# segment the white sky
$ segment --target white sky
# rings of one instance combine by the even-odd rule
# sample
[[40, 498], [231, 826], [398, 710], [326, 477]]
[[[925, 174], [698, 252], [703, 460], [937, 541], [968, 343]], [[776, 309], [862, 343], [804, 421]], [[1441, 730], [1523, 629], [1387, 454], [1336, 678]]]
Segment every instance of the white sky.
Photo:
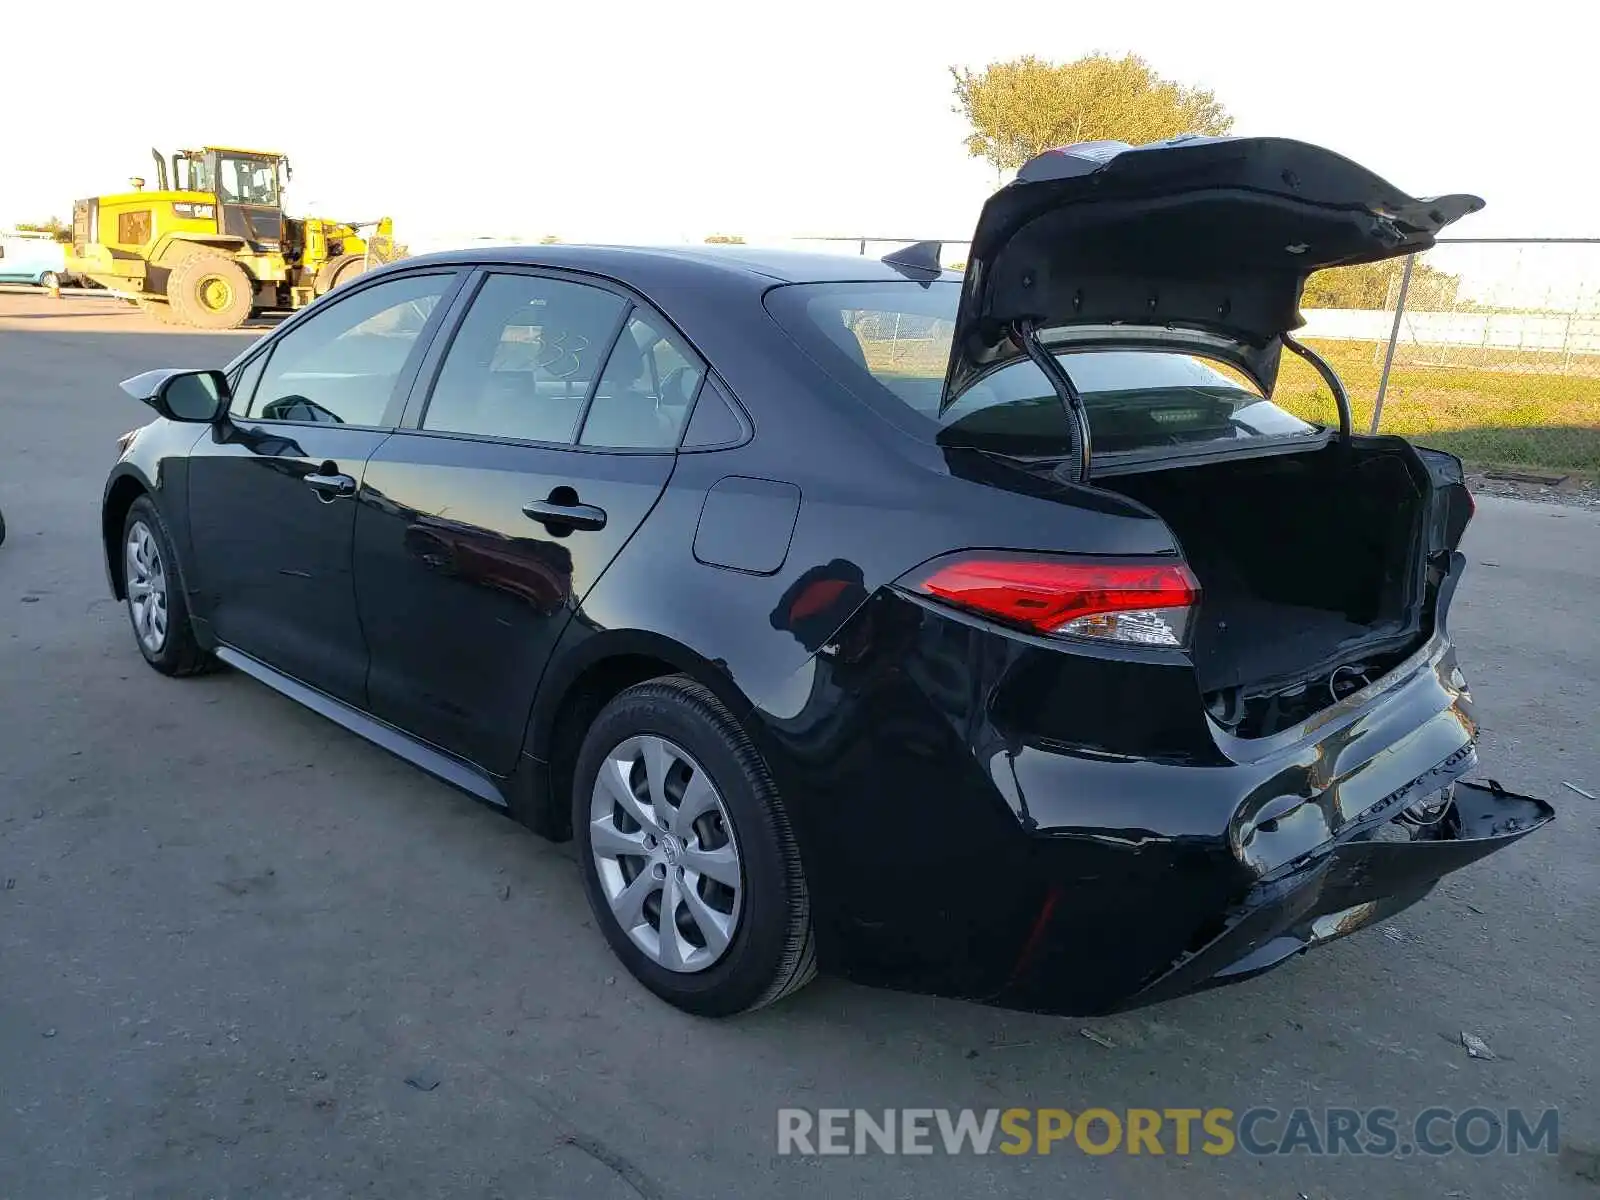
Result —
[[[1490, 204], [1455, 230], [1464, 235], [1600, 235], [1600, 156], [1592, 146], [1600, 18], [1578, 0], [1495, 5], [1474, 22], [1467, 6], [1441, 6], [1433, 29], [1427, 7], [1276, 3], [941, 4], [815, 0], [778, 7], [708, 0], [382, 4], [324, 0], [313, 7], [211, 4], [181, 20], [176, 9], [79, 0], [64, 10], [82, 37], [40, 18], [40, 68], [0, 81], [6, 152], [0, 160], [0, 222], [69, 215], [72, 198], [123, 189], [135, 173], [155, 183], [148, 150], [211, 142], [287, 150], [295, 166], [289, 209], [362, 220], [392, 214], [402, 242], [477, 236], [631, 241], [696, 240], [717, 231], [763, 240], [820, 234], [965, 238], [995, 174], [964, 152], [947, 69], [1030, 53], [1063, 61], [1094, 50], [1139, 52], [1164, 75], [1213, 88], [1237, 118], [1236, 133], [1285, 135], [1321, 143], [1360, 160], [1413, 194], [1475, 190]], [[338, 50], [325, 68], [314, 50], [318, 34]], [[131, 22], [148, 26], [126, 39], [111, 34]], [[277, 43], [282, 66], [262, 66]]]

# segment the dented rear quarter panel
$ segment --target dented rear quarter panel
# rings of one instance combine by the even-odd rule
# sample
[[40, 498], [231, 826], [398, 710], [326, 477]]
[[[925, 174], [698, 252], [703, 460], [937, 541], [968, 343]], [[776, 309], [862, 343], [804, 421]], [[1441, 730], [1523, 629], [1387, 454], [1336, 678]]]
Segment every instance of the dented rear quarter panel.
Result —
[[[1439, 785], [1471, 770], [1476, 726], [1441, 615], [1426, 646], [1400, 668], [1281, 735], [1249, 742], [1228, 737], [1210, 721], [1185, 652], [1074, 647], [997, 628], [899, 592], [893, 585], [908, 569], [949, 550], [987, 546], [1098, 554], [1176, 555], [1171, 531], [1144, 506], [1096, 489], [1053, 485], [1031, 493], [992, 486], [858, 403], [807, 404], [806, 395], [844, 393], [773, 326], [771, 338], [725, 346], [718, 367], [753, 419], [755, 440], [735, 449], [683, 455], [655, 511], [589, 594], [565, 634], [541, 695], [556, 697], [582, 666], [621, 646], [668, 645], [741, 716], [772, 770], [801, 841], [824, 966], [862, 980], [987, 1000], [1013, 995], [1038, 962], [1095, 963], [1094, 976], [1049, 974], [1048, 1001], [1069, 1011], [1093, 1011], [1139, 990], [1192, 948], [1260, 880], [1329, 844], [1353, 821], [1440, 771]], [[744, 572], [695, 561], [692, 540], [709, 492], [731, 475], [792, 484], [801, 495], [790, 543], [776, 570]], [[1439, 570], [1440, 613], [1447, 610], [1460, 562]], [[534, 720], [533, 754], [554, 717], [548, 709]]]

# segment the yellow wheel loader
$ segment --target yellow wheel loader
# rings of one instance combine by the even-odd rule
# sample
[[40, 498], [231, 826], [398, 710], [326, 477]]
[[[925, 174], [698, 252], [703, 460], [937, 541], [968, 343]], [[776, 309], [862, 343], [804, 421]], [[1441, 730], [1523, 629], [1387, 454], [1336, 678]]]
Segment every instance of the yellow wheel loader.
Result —
[[299, 308], [374, 265], [397, 258], [390, 219], [356, 225], [312, 217], [286, 218], [280, 197], [291, 172], [287, 156], [277, 152], [210, 146], [197, 150], [180, 150], [167, 159], [152, 149], [157, 187], [146, 191], [144, 178], [130, 180], [131, 191], [75, 201], [73, 212], [73, 253], [67, 266], [71, 273], [128, 296], [161, 321], [209, 329], [236, 329], [256, 311]]

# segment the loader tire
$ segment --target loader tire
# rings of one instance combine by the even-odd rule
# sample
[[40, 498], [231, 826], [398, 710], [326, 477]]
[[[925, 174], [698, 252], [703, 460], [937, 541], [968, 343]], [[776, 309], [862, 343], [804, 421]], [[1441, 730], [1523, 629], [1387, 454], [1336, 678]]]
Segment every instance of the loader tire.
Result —
[[180, 325], [181, 321], [169, 303], [156, 300], [142, 300], [135, 302], [138, 309], [158, 323], [164, 325]]
[[202, 253], [184, 259], [171, 270], [167, 285], [167, 295], [173, 314], [185, 324], [202, 329], [225, 330], [239, 328], [250, 315], [255, 288], [249, 276], [238, 263], [221, 255]]
[[336, 287], [364, 273], [368, 268], [366, 256], [358, 254], [343, 254], [327, 262], [318, 270], [314, 280], [315, 295], [320, 296], [332, 290]]

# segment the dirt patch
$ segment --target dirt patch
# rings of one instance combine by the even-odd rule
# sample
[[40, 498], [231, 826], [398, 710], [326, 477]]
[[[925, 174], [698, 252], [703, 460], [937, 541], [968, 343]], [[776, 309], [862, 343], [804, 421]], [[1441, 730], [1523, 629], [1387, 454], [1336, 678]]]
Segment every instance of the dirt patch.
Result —
[[1468, 485], [1474, 493], [1507, 497], [1552, 504], [1560, 504], [1600, 510], [1600, 484], [1580, 475], [1571, 475], [1558, 484], [1535, 483], [1504, 479], [1491, 479], [1481, 472], [1468, 472]]
[[79, 289], [65, 291], [56, 299], [41, 289], [21, 287], [0, 287], [0, 329], [13, 331], [63, 334], [96, 333], [180, 334], [232, 337], [243, 335], [256, 336], [277, 324], [281, 317], [267, 315], [251, 318], [241, 330], [216, 332], [163, 324], [139, 310], [133, 302], [101, 290]]

